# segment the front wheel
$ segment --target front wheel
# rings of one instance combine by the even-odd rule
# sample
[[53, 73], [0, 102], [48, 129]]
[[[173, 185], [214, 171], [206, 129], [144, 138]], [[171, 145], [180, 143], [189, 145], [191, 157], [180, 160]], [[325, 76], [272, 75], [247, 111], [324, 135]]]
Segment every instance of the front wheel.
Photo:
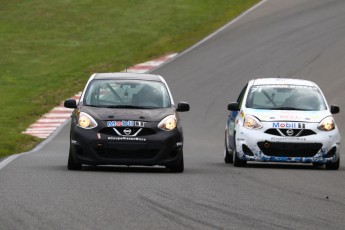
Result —
[[[232, 156], [233, 156], [233, 163], [235, 167], [245, 167], [247, 163], [247, 161], [245, 160], [240, 159], [238, 156], [238, 154], [236, 150], [236, 142], [235, 140], [235, 145]], [[234, 135], [234, 139], [236, 136], [236, 132]]]
[[329, 170], [338, 170], [340, 166], [340, 157], [337, 158], [339, 159], [335, 162], [328, 163], [324, 164], [326, 165], [326, 169]]
[[68, 162], [67, 166], [68, 170], [81, 170], [82, 164], [79, 163], [75, 161], [75, 160], [72, 153], [72, 148], [70, 145], [69, 153]]
[[224, 162], [227, 164], [232, 164], [233, 162], [233, 153], [230, 153], [227, 149], [226, 145], [225, 144], [224, 153]]
[[181, 150], [181, 155], [179, 161], [176, 163], [165, 167], [167, 168], [171, 171], [170, 172], [178, 173], [182, 173], [184, 170], [184, 166], [183, 153]]
[[245, 167], [247, 163], [247, 161], [245, 160], [240, 159], [237, 154], [237, 152], [234, 152], [233, 155], [233, 163], [235, 167]]

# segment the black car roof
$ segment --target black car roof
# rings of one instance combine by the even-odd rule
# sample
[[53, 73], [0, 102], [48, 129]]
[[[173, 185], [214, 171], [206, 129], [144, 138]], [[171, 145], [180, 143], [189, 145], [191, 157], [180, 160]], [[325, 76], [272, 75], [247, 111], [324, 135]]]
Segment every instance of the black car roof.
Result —
[[139, 80], [143, 80], [160, 81], [160, 82], [162, 81], [160, 76], [158, 75], [148, 74], [136, 73], [121, 72], [117, 73], [97, 73], [94, 75], [94, 79], [122, 79]]

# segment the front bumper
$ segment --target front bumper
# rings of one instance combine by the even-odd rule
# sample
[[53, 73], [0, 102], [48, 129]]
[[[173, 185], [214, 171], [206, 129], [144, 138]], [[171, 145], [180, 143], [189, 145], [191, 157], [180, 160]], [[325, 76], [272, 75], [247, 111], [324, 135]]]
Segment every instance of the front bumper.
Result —
[[326, 133], [315, 129], [316, 124], [307, 124], [307, 129], [313, 129], [316, 134], [312, 135], [299, 137], [277, 136], [265, 133], [262, 131], [268, 128], [264, 125], [263, 129], [255, 130], [251, 130], [241, 127], [240, 132], [237, 133], [236, 138], [236, 149], [238, 157], [243, 160], [252, 161], [277, 162], [311, 163], [328, 163], [335, 162], [339, 159], [340, 143], [340, 136], [337, 129]]
[[156, 165], [162, 165], [166, 166], [178, 162], [182, 156], [183, 140], [182, 133], [177, 129], [168, 132], [160, 130], [153, 134], [142, 136], [133, 137], [131, 136], [116, 136], [102, 133], [98, 133], [96, 129], [92, 129], [88, 130], [72, 125], [71, 130], [71, 149], [74, 160], [82, 164], [93, 165], [143, 165], [147, 166]]

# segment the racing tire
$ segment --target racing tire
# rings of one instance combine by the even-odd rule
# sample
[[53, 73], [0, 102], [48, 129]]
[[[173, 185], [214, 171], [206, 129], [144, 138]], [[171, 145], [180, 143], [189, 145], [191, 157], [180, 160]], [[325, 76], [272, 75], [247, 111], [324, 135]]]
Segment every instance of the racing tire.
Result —
[[324, 164], [326, 165], [326, 169], [329, 170], [338, 170], [340, 166], [340, 157], [337, 158], [339, 159], [335, 162], [329, 163]]
[[240, 159], [237, 154], [237, 152], [234, 152], [233, 155], [233, 163], [235, 167], [245, 167], [247, 163], [247, 161], [245, 160]]
[[227, 133], [225, 130], [225, 134], [224, 149], [224, 162], [227, 164], [232, 164], [233, 162], [233, 152], [229, 152], [227, 146]]
[[232, 164], [233, 162], [233, 153], [230, 153], [227, 149], [226, 145], [225, 144], [224, 153], [224, 162], [227, 164]]
[[69, 153], [68, 162], [67, 166], [68, 170], [81, 170], [82, 164], [79, 163], [75, 161], [74, 156], [73, 158], [72, 149], [70, 145]]
[[179, 160], [176, 164], [173, 164], [165, 167], [167, 168], [171, 171], [169, 172], [178, 173], [182, 173], [184, 170], [184, 164], [183, 153], [181, 150], [181, 156]]
[[[233, 155], [233, 165], [236, 167], [245, 167], [247, 163], [247, 161], [245, 160], [240, 159], [237, 154], [238, 154], [236, 150], [236, 140], [235, 143], [235, 148], [232, 155]], [[236, 136], [236, 132], [234, 135], [234, 139]]]

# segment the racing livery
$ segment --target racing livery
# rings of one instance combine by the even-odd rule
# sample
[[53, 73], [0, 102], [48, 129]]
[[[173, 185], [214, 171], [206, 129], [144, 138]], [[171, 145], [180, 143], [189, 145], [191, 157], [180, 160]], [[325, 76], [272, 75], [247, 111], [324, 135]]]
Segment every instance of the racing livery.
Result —
[[142, 165], [147, 166], [162, 165], [174, 172], [184, 172], [183, 149], [183, 133], [178, 112], [189, 111], [189, 103], [181, 102], [175, 105], [168, 86], [160, 75], [127, 73], [98, 73], [92, 75], [86, 85], [78, 104], [75, 99], [67, 99], [64, 103], [65, 107], [74, 109], [71, 117], [70, 146], [67, 168], [71, 170], [78, 170], [82, 168], [82, 164], [91, 165]]
[[332, 114], [339, 113], [340, 109], [335, 104], [329, 107], [323, 94], [320, 89], [315, 83], [305, 80], [277, 78], [252, 79], [242, 90], [236, 102], [231, 103], [227, 106], [230, 111], [226, 125], [225, 134], [225, 140], [224, 161], [227, 163], [232, 163], [236, 166], [245, 166], [248, 161], [280, 162], [313, 163], [314, 166], [320, 166], [325, 165], [327, 169], [338, 170], [340, 163], [340, 148], [341, 138]]

